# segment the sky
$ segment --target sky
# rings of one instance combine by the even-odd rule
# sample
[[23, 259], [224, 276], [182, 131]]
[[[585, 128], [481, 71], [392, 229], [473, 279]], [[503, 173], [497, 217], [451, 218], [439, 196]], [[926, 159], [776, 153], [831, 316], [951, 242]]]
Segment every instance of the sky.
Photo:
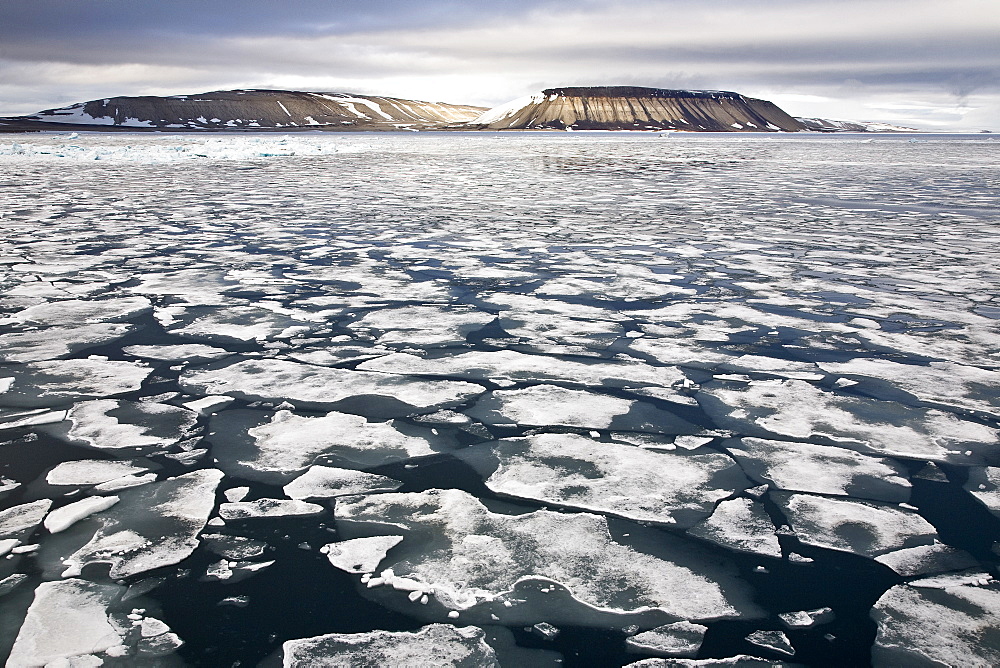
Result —
[[728, 90], [773, 101], [794, 116], [889, 122], [929, 130], [1000, 130], [1000, 0], [631, 0], [0, 0], [0, 115], [26, 114], [92, 99], [124, 95], [171, 95], [237, 88], [265, 88], [346, 92], [490, 106], [556, 86], [619, 85]]

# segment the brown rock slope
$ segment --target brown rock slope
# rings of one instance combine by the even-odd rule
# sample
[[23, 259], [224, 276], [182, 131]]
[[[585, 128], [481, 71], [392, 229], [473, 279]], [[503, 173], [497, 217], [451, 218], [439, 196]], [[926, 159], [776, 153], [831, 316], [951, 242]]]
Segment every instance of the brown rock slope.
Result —
[[632, 130], [743, 131], [802, 131], [804, 126], [771, 102], [724, 91], [673, 90], [627, 86], [608, 86], [604, 87], [567, 87], [547, 89], [540, 94], [518, 100], [490, 110], [471, 122], [470, 126], [485, 129], [529, 129]]
[[334, 93], [269, 90], [231, 90], [192, 95], [127, 97], [113, 97], [40, 112], [34, 115], [5, 120], [7, 126], [19, 125], [25, 128], [84, 128], [92, 130], [231, 130], [298, 129], [375, 130], [431, 129], [462, 124], [482, 113], [485, 108], [383, 97]]

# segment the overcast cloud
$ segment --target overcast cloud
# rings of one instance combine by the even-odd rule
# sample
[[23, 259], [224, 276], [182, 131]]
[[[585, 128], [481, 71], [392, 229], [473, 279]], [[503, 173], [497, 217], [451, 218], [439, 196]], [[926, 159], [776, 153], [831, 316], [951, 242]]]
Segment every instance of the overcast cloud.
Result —
[[245, 87], [356, 92], [491, 106], [550, 86], [631, 84], [663, 87], [728, 89], [774, 101], [793, 115], [894, 122], [929, 129], [1000, 129], [1000, 4], [995, 0], [866, 0], [633, 1], [417, 0], [0, 0], [0, 115], [20, 114], [113, 95], [172, 94]]

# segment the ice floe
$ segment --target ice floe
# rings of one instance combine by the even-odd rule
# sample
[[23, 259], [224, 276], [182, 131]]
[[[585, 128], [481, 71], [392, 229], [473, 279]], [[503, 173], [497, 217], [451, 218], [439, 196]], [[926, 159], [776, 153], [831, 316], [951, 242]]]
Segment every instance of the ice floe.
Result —
[[287, 400], [304, 407], [334, 409], [348, 404], [352, 410], [364, 411], [366, 415], [387, 417], [407, 414], [417, 409], [457, 405], [483, 392], [482, 386], [463, 382], [422, 380], [399, 375], [330, 368], [279, 360], [246, 360], [225, 366], [185, 371], [178, 382], [185, 391], [202, 395], [228, 395], [255, 400]]
[[64, 435], [66, 439], [82, 446], [98, 450], [123, 451], [150, 451], [169, 447], [190, 436], [197, 419], [196, 413], [175, 406], [147, 401], [135, 402], [110, 399], [99, 399], [75, 403], [66, 416], [71, 425]]
[[53, 502], [47, 498], [33, 502], [25, 503], [0, 511], [0, 537], [21, 536], [41, 523]]
[[774, 525], [762, 504], [746, 498], [737, 498], [720, 502], [710, 517], [688, 530], [690, 534], [733, 550], [774, 557], [781, 557], [781, 551]]
[[124, 346], [122, 350], [126, 354], [141, 358], [162, 361], [199, 363], [220, 359], [234, 354], [227, 350], [209, 345], [191, 343], [193, 344], [145, 345]]
[[464, 344], [469, 333], [476, 331], [493, 321], [497, 317], [492, 314], [468, 309], [456, 308], [448, 309], [430, 306], [408, 306], [410, 307], [382, 309], [370, 312], [349, 325], [350, 328], [377, 334], [376, 343], [385, 346], [444, 346]]
[[119, 502], [119, 497], [113, 496], [91, 496], [53, 510], [45, 518], [43, 523], [45, 528], [52, 534], [64, 531], [77, 522], [113, 506]]
[[83, 359], [57, 360], [32, 363], [6, 368], [3, 372], [14, 379], [9, 391], [0, 395], [0, 405], [33, 407], [58, 405], [93, 398], [100, 398], [124, 394], [138, 390], [151, 372], [150, 368], [140, 363], [87, 358]]
[[51, 485], [63, 485], [86, 486], [99, 484], [125, 476], [148, 471], [156, 467], [151, 461], [137, 460], [76, 460], [61, 462], [46, 474], [46, 482]]
[[65, 576], [77, 575], [87, 563], [111, 563], [111, 578], [122, 578], [177, 563], [188, 556], [199, 544], [197, 538], [215, 506], [215, 489], [224, 475], [216, 469], [205, 469], [120, 492], [121, 502], [99, 516], [100, 527], [88, 542], [64, 560]]
[[803, 494], [773, 493], [771, 495], [784, 512], [798, 539], [805, 544], [873, 557], [904, 548], [932, 544], [937, 535], [934, 527], [916, 513], [886, 504], [828, 498]]
[[781, 631], [769, 630], [759, 630], [753, 632], [746, 637], [746, 641], [752, 644], [777, 652], [788, 655], [794, 655], [795, 651], [785, 633]]
[[[431, 490], [420, 493], [393, 493], [344, 498], [338, 502], [336, 515], [338, 526], [346, 530], [358, 523], [387, 525], [407, 532], [390, 567], [394, 577], [402, 577], [424, 592], [433, 590], [435, 599], [447, 608], [466, 611], [481, 604], [479, 616], [489, 614], [530, 618], [531, 610], [501, 605], [497, 600], [511, 601], [524, 597], [523, 590], [535, 581], [551, 592], [546, 582], [558, 583], [571, 597], [593, 608], [622, 613], [658, 608], [675, 617], [694, 619], [740, 616], [755, 609], [725, 567], [691, 547], [662, 538], [663, 557], [649, 555], [612, 540], [605, 517], [583, 513], [565, 514], [542, 510], [516, 516], [491, 512], [476, 498], [460, 490]], [[571, 605], [547, 613], [579, 620]]]
[[222, 503], [219, 508], [219, 514], [225, 520], [231, 520], [318, 515], [327, 511], [323, 506], [298, 500], [272, 499], [268, 498], [249, 501]]
[[868, 456], [843, 448], [790, 441], [778, 441], [755, 438], [744, 438], [737, 441], [725, 441], [726, 449], [739, 463], [751, 479], [784, 490], [865, 498], [886, 501], [907, 501], [910, 495], [910, 485], [903, 466], [889, 459]]
[[50, 327], [19, 332], [0, 334], [0, 360], [11, 362], [42, 362], [68, 356], [79, 351], [110, 343], [125, 336], [136, 328], [132, 324], [96, 323], [72, 326]]
[[656, 628], [627, 638], [626, 645], [629, 651], [656, 656], [694, 658], [700, 649], [708, 627], [702, 625], [681, 621]]
[[656, 452], [628, 445], [598, 442], [586, 437], [573, 434], [542, 434], [522, 439], [512, 439], [489, 443], [458, 451], [455, 455], [474, 465], [486, 478], [486, 487], [503, 496], [530, 499], [556, 505], [615, 515], [639, 521], [686, 527], [709, 515], [717, 502], [748, 486], [748, 482], [740, 469], [729, 458], [719, 454], [688, 454]]
[[331, 564], [341, 570], [356, 574], [373, 573], [391, 548], [399, 544], [405, 538], [401, 536], [374, 536], [363, 538], [356, 538], [326, 545], [320, 550], [326, 554]]
[[899, 550], [876, 557], [877, 561], [887, 566], [900, 575], [906, 577], [961, 570], [976, 567], [979, 563], [973, 556], [963, 550], [939, 543], [935, 543], [931, 545], [923, 545]]
[[383, 476], [347, 469], [323, 466], [311, 466], [306, 472], [285, 486], [282, 491], [291, 499], [318, 499], [385, 491], [395, 491], [403, 484], [399, 481]]
[[970, 467], [965, 489], [969, 492], [995, 516], [1000, 517], [1000, 467], [986, 466], [988, 467]]

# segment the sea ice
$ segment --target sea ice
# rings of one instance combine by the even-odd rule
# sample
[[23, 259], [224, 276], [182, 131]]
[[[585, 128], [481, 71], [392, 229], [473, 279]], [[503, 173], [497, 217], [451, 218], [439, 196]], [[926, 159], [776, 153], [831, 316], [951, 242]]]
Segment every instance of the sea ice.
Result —
[[283, 490], [287, 497], [294, 499], [319, 499], [386, 491], [395, 491], [403, 484], [399, 481], [383, 476], [353, 470], [323, 466], [311, 466], [306, 472], [285, 486]]
[[486, 643], [484, 630], [476, 627], [456, 627], [445, 624], [432, 624], [413, 632], [399, 632], [377, 631], [353, 634], [331, 634], [298, 640], [287, 641], [282, 645], [284, 668], [304, 668], [308, 666], [464, 666], [470, 668], [499, 668], [495, 651]]
[[15, 379], [9, 391], [0, 395], [0, 405], [33, 407], [52, 406], [92, 398], [112, 396], [140, 390], [142, 382], [151, 374], [151, 369], [143, 364], [92, 358], [38, 362], [11, 367], [4, 370]]
[[20, 332], [13, 332], [0, 335], [0, 360], [8, 362], [40, 362], [61, 358], [85, 349], [106, 344], [121, 338], [135, 329], [131, 324], [96, 323], [72, 326], [48, 327]]
[[29, 307], [0, 320], [0, 326], [15, 323], [27, 323], [45, 326], [63, 325], [67, 323], [81, 324], [107, 322], [123, 322], [152, 310], [151, 303], [146, 297], [132, 297], [92, 300], [80, 300], [76, 299], [53, 301]]
[[600, 513], [608, 513], [638, 521], [687, 527], [710, 514], [718, 501], [748, 486], [748, 481], [731, 459], [720, 454], [685, 454], [656, 452], [628, 445], [598, 442], [575, 434], [541, 434], [522, 439], [509, 439], [457, 451], [456, 456], [472, 464], [486, 478], [486, 486], [499, 495], [533, 500]]
[[871, 655], [874, 665], [895, 666], [927, 665], [989, 668], [1000, 664], [1000, 637], [996, 634], [1000, 623], [1000, 590], [995, 586], [960, 585], [941, 589], [918, 588], [906, 585], [898, 585], [885, 592], [872, 609], [871, 615], [879, 627]]
[[1000, 467], [987, 466], [987, 467], [970, 467], [968, 477], [965, 487], [969, 492], [995, 516], [1000, 517]]
[[[434, 591], [435, 599], [448, 608], [466, 611], [484, 602], [493, 614], [515, 614], [530, 617], [531, 612], [492, 603], [517, 597], [514, 591], [531, 581], [560, 583], [577, 600], [589, 606], [611, 612], [631, 612], [657, 608], [677, 617], [692, 619], [731, 617], [755, 610], [738, 583], [717, 560], [708, 559], [695, 548], [663, 537], [658, 545], [667, 555], [658, 558], [612, 540], [605, 517], [583, 513], [566, 514], [542, 510], [514, 516], [489, 511], [480, 501], [462, 490], [432, 490], [420, 493], [392, 493], [339, 499], [336, 514], [338, 527], [343, 530], [375, 523], [403, 529], [406, 537], [391, 568], [396, 577], [402, 577], [424, 591]], [[546, 612], [574, 619], [570, 605]], [[559, 623], [564, 620], [549, 617], [548, 622]]]
[[122, 349], [125, 354], [145, 359], [150, 359], [160, 361], [198, 363], [217, 360], [234, 354], [224, 349], [204, 344], [171, 344], [169, 345], [139, 345], [127, 346]]
[[135, 402], [110, 399], [101, 399], [76, 403], [69, 411], [68, 418], [71, 424], [66, 436], [69, 441], [90, 448], [101, 450], [153, 450], [167, 448], [190, 436], [197, 420], [196, 413], [175, 406], [147, 401]]
[[481, 386], [463, 382], [421, 380], [399, 375], [330, 368], [279, 360], [244, 360], [220, 367], [184, 371], [179, 380], [182, 390], [199, 395], [215, 395], [224, 394], [252, 400], [287, 400], [303, 407], [336, 409], [347, 402], [353, 409], [365, 411], [373, 417], [391, 417], [405, 415], [417, 409], [457, 405], [481, 393]]
[[939, 543], [935, 543], [931, 545], [923, 545], [887, 553], [875, 558], [877, 561], [887, 566], [901, 576], [908, 577], [966, 569], [975, 567], [980, 564], [973, 556], [962, 550]]
[[[74, 658], [101, 653], [121, 644], [122, 638], [109, 619], [107, 607], [119, 599], [126, 589], [120, 586], [99, 584], [74, 578], [67, 580], [41, 583], [36, 590], [34, 598], [18, 634], [6, 665], [12, 668], [18, 667], [58, 665], [60, 660], [71, 660], [66, 665], [73, 666], [82, 664], [72, 662]], [[82, 665], [101, 665], [96, 663]]]
[[904, 548], [932, 544], [937, 535], [934, 527], [917, 514], [891, 505], [849, 500], [841, 500], [803, 494], [771, 493], [771, 497], [781, 507], [799, 540], [805, 544], [873, 557]]
[[380, 562], [385, 558], [388, 551], [403, 540], [403, 536], [393, 536], [389, 535], [350, 539], [336, 543], [331, 543], [322, 548], [331, 564], [338, 569], [357, 574], [371, 573], [375, 572]]
[[135, 459], [133, 460], [75, 460], [62, 462], [49, 471], [46, 477], [46, 482], [51, 485], [63, 485], [86, 486], [99, 484], [125, 476], [148, 471], [157, 467], [154, 463], [147, 460]]
[[370, 312], [348, 326], [352, 329], [377, 333], [376, 343], [383, 346], [451, 346], [464, 344], [468, 335], [493, 321], [497, 317], [492, 314], [464, 308], [445, 308], [434, 306], [406, 306], [408, 307], [380, 309]]
[[[268, 420], [268, 414], [258, 411], [223, 411], [212, 417], [210, 437], [214, 445], [213, 452], [223, 469], [253, 480], [287, 483], [300, 472], [309, 467], [321, 456], [342, 467], [363, 468], [432, 454], [446, 449], [444, 439], [434, 444], [426, 438], [406, 434], [383, 422], [369, 422], [362, 417], [345, 413], [331, 412], [319, 417], [300, 416], [284, 410], [276, 412]], [[428, 437], [433, 437], [429, 429], [424, 429]]]
[[778, 617], [785, 626], [792, 630], [810, 628], [816, 625], [827, 623], [833, 620], [835, 616], [833, 610], [828, 607], [817, 608], [819, 609], [795, 611], [784, 613], [779, 613]]
[[737, 498], [720, 502], [710, 517], [688, 530], [690, 534], [718, 544], [728, 549], [780, 558], [781, 550], [773, 523], [761, 504], [746, 498]]
[[778, 441], [755, 438], [744, 438], [737, 441], [728, 441], [723, 444], [728, 452], [738, 461], [751, 479], [784, 490], [865, 498], [886, 501], [907, 501], [910, 496], [910, 484], [906, 478], [906, 468], [892, 460], [864, 455], [844, 448], [789, 441]]
[[219, 508], [219, 515], [226, 520], [232, 520], [317, 515], [327, 511], [323, 506], [298, 500], [287, 500], [266, 498], [248, 502], [232, 502], [222, 503]]
[[789, 655], [794, 655], [795, 651], [784, 632], [771, 630], [759, 630], [751, 633], [745, 638], [749, 643], [781, 653]]
[[657, 656], [694, 658], [700, 649], [708, 627], [684, 621], [680, 621], [653, 629], [630, 637], [625, 640], [628, 651]]
[[87, 563], [111, 563], [110, 578], [123, 578], [156, 568], [177, 563], [187, 557], [199, 544], [197, 538], [215, 505], [215, 490], [223, 476], [222, 472], [214, 469], [205, 469], [120, 492], [121, 503], [102, 513], [98, 519], [102, 525], [88, 543], [64, 560], [65, 576], [77, 575]]
[[[893, 402], [842, 396], [822, 390], [804, 381], [786, 380], [782, 381], [761, 381], [737, 388], [718, 383], [703, 386], [697, 397], [702, 407], [720, 427], [753, 436], [767, 437], [777, 435], [797, 440], [817, 440], [871, 454], [960, 463], [974, 463], [983, 457], [982, 452], [996, 444], [998, 431], [988, 426], [961, 419], [952, 414], [933, 409], [915, 408]], [[964, 454], [971, 449], [972, 455]]]
[[566, 426], [593, 429], [616, 429], [626, 431], [643, 431], [659, 433], [695, 433], [699, 428], [672, 414], [638, 401], [585, 391], [568, 389], [552, 385], [537, 385], [523, 389], [491, 391], [477, 402], [466, 414], [487, 424], [515, 424], [529, 426]]
[[120, 497], [112, 496], [107, 497], [99, 496], [88, 497], [53, 510], [45, 518], [43, 525], [51, 533], [58, 533], [67, 529], [75, 523], [92, 515], [107, 509], [118, 503]]
[[46, 499], [22, 504], [0, 511], [0, 537], [16, 537], [34, 528], [41, 523], [52, 504], [52, 500]]
[[309, 331], [314, 325], [308, 322], [292, 318], [266, 309], [251, 306], [187, 307], [183, 313], [172, 312], [172, 319], [176, 321], [166, 327], [168, 332], [181, 337], [214, 341], [260, 341], [284, 338]]

